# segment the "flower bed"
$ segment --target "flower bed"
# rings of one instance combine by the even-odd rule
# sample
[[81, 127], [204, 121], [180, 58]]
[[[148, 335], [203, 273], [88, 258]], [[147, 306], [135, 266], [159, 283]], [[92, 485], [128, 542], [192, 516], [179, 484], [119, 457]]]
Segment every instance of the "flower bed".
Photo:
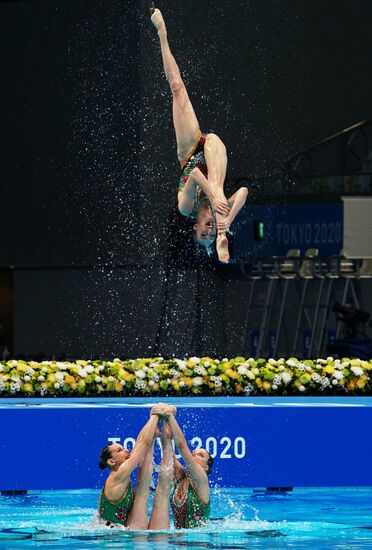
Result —
[[133, 396], [232, 395], [250, 396], [271, 395], [283, 396], [290, 395], [371, 395], [372, 383], [372, 360], [368, 361], [347, 358], [337, 359], [332, 358], [301, 361], [295, 358], [285, 359], [258, 359], [238, 357], [231, 359], [217, 359], [192, 357], [184, 360], [157, 357], [131, 360], [96, 361], [82, 360], [71, 362], [45, 361], [40, 363], [13, 360], [0, 364], [0, 397], [11, 397], [58, 396], [63, 397], [86, 396]]

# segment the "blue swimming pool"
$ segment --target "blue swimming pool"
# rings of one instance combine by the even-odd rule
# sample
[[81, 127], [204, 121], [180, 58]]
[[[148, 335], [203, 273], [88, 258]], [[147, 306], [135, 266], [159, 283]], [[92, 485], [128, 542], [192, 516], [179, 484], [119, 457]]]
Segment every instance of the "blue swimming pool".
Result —
[[119, 527], [112, 529], [98, 525], [94, 518], [98, 494], [98, 490], [32, 492], [23, 496], [0, 496], [0, 548], [36, 548], [47, 546], [53, 548], [95, 548], [176, 549], [192, 545], [200, 549], [231, 549], [252, 548], [268, 549], [303, 548], [348, 550], [358, 548], [372, 548], [372, 488], [296, 488], [288, 492], [268, 491], [264, 489], [218, 488], [214, 487], [212, 491], [212, 512], [210, 522], [206, 528], [192, 531], [146, 532], [129, 532]]

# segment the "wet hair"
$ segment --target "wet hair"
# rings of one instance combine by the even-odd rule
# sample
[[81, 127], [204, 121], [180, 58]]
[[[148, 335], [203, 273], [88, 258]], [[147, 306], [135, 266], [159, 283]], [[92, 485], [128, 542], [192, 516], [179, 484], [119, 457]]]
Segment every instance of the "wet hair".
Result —
[[209, 452], [209, 457], [207, 462], [208, 470], [206, 472], [208, 476], [209, 476], [212, 471], [214, 460], [214, 459]]
[[101, 470], [104, 470], [107, 466], [108, 468], [107, 460], [111, 458], [111, 453], [110, 446], [112, 445], [107, 445], [101, 449], [98, 465]]

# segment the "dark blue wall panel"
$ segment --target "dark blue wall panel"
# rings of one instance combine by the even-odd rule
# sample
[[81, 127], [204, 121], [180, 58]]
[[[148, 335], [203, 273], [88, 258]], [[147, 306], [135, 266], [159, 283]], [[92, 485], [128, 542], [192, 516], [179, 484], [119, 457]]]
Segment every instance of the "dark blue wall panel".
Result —
[[[273, 402], [264, 399], [254, 402], [241, 400], [236, 404], [208, 400], [203, 404], [181, 403], [177, 417], [191, 446], [201, 445], [217, 456], [211, 482], [223, 486], [372, 486], [372, 440], [370, 436], [372, 423], [372, 398], [361, 401], [315, 399], [298, 404], [278, 398]], [[96, 467], [99, 451], [111, 437], [129, 445], [148, 418], [150, 402], [119, 404], [115, 402], [73, 404], [40, 401], [41, 406], [1, 405], [0, 410], [1, 441], [0, 468], [0, 489], [63, 489], [92, 488], [101, 486], [107, 474]], [[160, 449], [156, 446], [156, 462], [160, 460]]]

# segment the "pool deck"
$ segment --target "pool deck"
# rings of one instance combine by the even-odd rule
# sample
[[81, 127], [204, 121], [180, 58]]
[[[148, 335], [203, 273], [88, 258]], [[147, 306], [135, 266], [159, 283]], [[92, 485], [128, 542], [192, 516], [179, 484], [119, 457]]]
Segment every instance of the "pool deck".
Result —
[[282, 397], [238, 397], [234, 396], [212, 397], [113, 397], [49, 398], [0, 398], [0, 409], [23, 408], [23, 407], [38, 408], [111, 408], [149, 407], [158, 402], [168, 402], [180, 407], [190, 408], [237, 407], [320, 407], [372, 407], [372, 397], [343, 396], [319, 397], [300, 396]]

